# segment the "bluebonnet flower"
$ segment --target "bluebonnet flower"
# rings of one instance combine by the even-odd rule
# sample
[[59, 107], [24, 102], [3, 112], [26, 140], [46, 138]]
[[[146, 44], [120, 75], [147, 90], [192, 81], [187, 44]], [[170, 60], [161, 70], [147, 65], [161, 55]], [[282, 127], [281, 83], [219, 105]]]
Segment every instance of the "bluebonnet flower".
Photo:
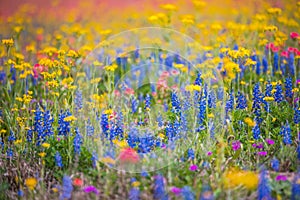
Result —
[[288, 145], [292, 144], [292, 140], [291, 137], [292, 137], [291, 135], [291, 131], [289, 123], [287, 121], [286, 126], [282, 127], [281, 132], [281, 133], [283, 136], [283, 140], [284, 144]]
[[266, 83], [265, 96], [268, 97], [272, 97], [273, 96], [272, 93], [273, 87], [271, 83], [270, 82], [269, 80], [267, 84]]
[[247, 108], [247, 100], [246, 98], [242, 93], [238, 92], [237, 99], [237, 103], [236, 101], [237, 105], [236, 108], [239, 109], [243, 109]]
[[202, 187], [201, 194], [199, 200], [214, 200], [214, 197], [211, 187], [207, 185], [205, 185]]
[[292, 98], [293, 96], [292, 88], [293, 90], [292, 85], [292, 80], [289, 76], [289, 78], [286, 78], [285, 83], [285, 96], [289, 98]]
[[10, 134], [8, 138], [8, 141], [11, 142], [15, 141], [16, 139], [14, 132], [11, 130], [10, 129]]
[[18, 194], [19, 197], [23, 197], [24, 195], [24, 193], [22, 189], [19, 189], [17, 194]]
[[274, 60], [273, 58], [274, 68], [272, 73], [274, 74], [277, 70], [278, 72], [279, 66], [279, 56], [278, 52], [274, 52]]
[[183, 199], [184, 200], [193, 200], [195, 199], [195, 195], [189, 186], [184, 186], [181, 191], [181, 195]]
[[271, 166], [273, 170], [278, 171], [279, 171], [280, 163], [279, 161], [276, 157], [272, 159], [271, 162]]
[[275, 88], [276, 90], [274, 94], [274, 98], [277, 103], [279, 103], [283, 101], [284, 99], [284, 97], [282, 93], [283, 93], [281, 84], [278, 83]]
[[229, 98], [226, 103], [225, 108], [227, 114], [228, 112], [228, 111], [232, 110], [234, 106], [234, 97], [232, 93], [233, 92], [230, 92], [229, 97]]
[[107, 114], [102, 113], [104, 114], [101, 115], [101, 119], [100, 123], [102, 131], [106, 137], [108, 137], [109, 127], [108, 118]]
[[26, 137], [27, 142], [32, 142], [33, 134], [33, 132], [30, 128], [27, 132]]
[[259, 75], [260, 75], [261, 69], [261, 63], [259, 58], [257, 55], [256, 64], [256, 74]]
[[157, 118], [158, 126], [161, 127], [163, 126], [163, 119], [160, 113], [159, 114]]
[[150, 110], [151, 104], [151, 97], [148, 93], [145, 98], [145, 105], [144, 109], [146, 110]]
[[56, 165], [57, 166], [61, 168], [63, 167], [62, 158], [59, 152], [57, 151], [55, 155], [55, 159]]
[[208, 98], [208, 107], [211, 108], [216, 108], [216, 96], [213, 90], [212, 89], [209, 93]]
[[76, 126], [75, 131], [75, 136], [73, 140], [73, 142], [74, 150], [75, 154], [80, 154], [81, 150], [81, 146], [83, 142], [82, 139], [82, 137], [80, 133], [78, 128]]
[[201, 76], [201, 72], [198, 71], [197, 76], [195, 80], [194, 84], [197, 85], [201, 86], [203, 82]]
[[131, 107], [132, 113], [136, 113], [138, 109], [138, 104], [139, 106], [138, 101], [136, 98], [132, 97], [131, 100]]
[[266, 56], [263, 56], [262, 62], [263, 68], [263, 73], [266, 74], [268, 70], [268, 61]]
[[223, 87], [219, 87], [217, 93], [217, 99], [222, 101], [224, 97], [224, 88]]
[[62, 200], [66, 199], [70, 199], [72, 195], [73, 187], [71, 178], [68, 176], [64, 175], [63, 179], [61, 195], [60, 194], [60, 199]]
[[79, 88], [75, 93], [74, 103], [75, 105], [75, 111], [77, 112], [81, 109], [83, 108], [83, 101], [82, 92]]
[[201, 125], [203, 124], [205, 118], [206, 112], [206, 100], [203, 96], [199, 102], [199, 112], [197, 118], [198, 116], [198, 124]]
[[171, 95], [172, 111], [172, 112], [176, 112], [175, 113], [179, 112], [181, 108], [180, 101], [178, 97], [175, 92], [172, 92]]
[[47, 110], [44, 112], [43, 125], [43, 131], [45, 136], [52, 136], [54, 134], [53, 131], [52, 123], [54, 122], [54, 119], [52, 118], [49, 110]]
[[188, 129], [188, 123], [186, 118], [186, 114], [182, 112], [181, 111], [180, 118], [180, 125], [182, 128], [182, 130], [186, 132]]
[[66, 121], [64, 121], [65, 118], [71, 116], [71, 113], [69, 111], [63, 112], [61, 111], [58, 117], [58, 135], [60, 135], [67, 136], [70, 131], [71, 127], [70, 122]]
[[91, 159], [92, 163], [92, 165], [95, 169], [96, 168], [97, 160], [98, 160], [98, 156], [95, 150], [94, 152], [93, 150]]
[[253, 128], [252, 130], [253, 136], [254, 139], [257, 140], [259, 139], [260, 135], [260, 129], [258, 124], [256, 124]]
[[267, 178], [267, 173], [264, 167], [261, 170], [260, 174], [258, 188], [257, 187], [258, 192], [257, 190], [258, 196], [258, 200], [272, 200], [271, 194], [271, 190], [269, 185], [268, 176]]
[[87, 136], [93, 136], [94, 134], [94, 128], [92, 124], [91, 123], [90, 119], [88, 119], [86, 127], [86, 132]]
[[164, 200], [168, 199], [168, 196], [165, 190], [164, 177], [161, 175], [156, 175], [154, 178], [154, 199], [160, 200]]
[[289, 53], [288, 66], [291, 76], [292, 75], [296, 74], [295, 73], [295, 65], [294, 60], [295, 56], [294, 58], [294, 53]]
[[298, 172], [294, 178], [293, 182], [292, 183], [291, 200], [299, 200], [300, 198], [300, 173]]
[[7, 157], [12, 158], [13, 156], [13, 150], [10, 148], [8, 148], [6, 152], [7, 153]]
[[37, 145], [40, 145], [45, 139], [45, 137], [43, 125], [43, 112], [41, 111], [39, 106], [37, 104], [36, 112], [35, 110], [34, 123], [34, 130], [37, 134]]
[[140, 190], [138, 188], [134, 187], [130, 189], [129, 194], [129, 200], [139, 200], [140, 198]]
[[260, 116], [261, 116], [261, 107], [260, 103], [262, 102], [262, 95], [259, 88], [259, 83], [257, 83], [254, 85], [253, 92], [253, 102], [252, 109], [255, 115], [255, 120], [259, 125], [262, 121], [262, 120]]
[[194, 160], [195, 156], [194, 151], [192, 148], [189, 148], [187, 152], [187, 155], [188, 159]]

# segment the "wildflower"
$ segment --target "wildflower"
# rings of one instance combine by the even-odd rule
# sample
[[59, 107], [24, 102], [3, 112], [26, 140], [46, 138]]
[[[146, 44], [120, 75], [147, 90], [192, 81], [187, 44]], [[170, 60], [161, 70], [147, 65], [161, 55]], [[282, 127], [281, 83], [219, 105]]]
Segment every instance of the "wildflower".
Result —
[[50, 146], [50, 144], [45, 142], [45, 144], [44, 142], [41, 146], [45, 148], [49, 148]]
[[41, 158], [45, 157], [46, 155], [46, 153], [44, 152], [42, 152], [38, 154]]
[[97, 195], [99, 194], [99, 193], [98, 189], [94, 186], [90, 185], [91, 186], [85, 186], [87, 187], [83, 188], [83, 191], [86, 193], [93, 193]]
[[182, 190], [181, 188], [176, 187], [172, 187], [171, 186], [170, 191], [177, 196], [179, 196]]
[[72, 182], [71, 178], [68, 176], [64, 175], [63, 180], [62, 191], [60, 197], [61, 200], [68, 199], [70, 199], [71, 198], [73, 189]]
[[290, 35], [291, 39], [297, 39], [300, 35], [296, 32], [291, 32]]
[[181, 191], [181, 195], [183, 199], [184, 200], [193, 200], [195, 199], [195, 195], [189, 186], [184, 186]]
[[194, 150], [190, 148], [189, 148], [187, 153], [188, 159], [194, 160], [195, 156], [194, 154]]
[[62, 168], [63, 167], [62, 158], [59, 152], [56, 152], [55, 157], [56, 166], [59, 166], [57, 167]]
[[191, 165], [189, 168], [190, 171], [197, 171], [198, 170], [198, 166], [196, 165]]
[[37, 179], [35, 178], [34, 178], [30, 177], [32, 178], [28, 178], [25, 180], [25, 184], [30, 190], [34, 190], [35, 186], [36, 188], [37, 183]]
[[226, 111], [227, 112], [233, 109], [234, 103], [234, 97], [232, 93], [232, 91], [229, 95], [229, 99], [226, 103], [225, 109]]
[[266, 139], [266, 141], [269, 145], [273, 145], [275, 143], [274, 140], [270, 139]]
[[82, 138], [82, 136], [81, 136], [78, 128], [76, 126], [75, 131], [75, 136], [73, 140], [73, 142], [74, 150], [75, 154], [80, 154], [81, 148], [81, 144], [83, 143]]
[[242, 93], [238, 92], [237, 99], [236, 104], [237, 102], [237, 104], [236, 108], [239, 109], [243, 109], [247, 108], [247, 100], [246, 98]]
[[148, 111], [150, 110], [151, 104], [151, 98], [149, 94], [147, 94], [145, 100], [145, 108], [144, 109]]
[[291, 194], [292, 192], [291, 199], [292, 200], [296, 200], [300, 198], [300, 176], [299, 171], [294, 178], [294, 179], [292, 183], [292, 189]]
[[73, 181], [73, 185], [78, 186], [76, 187], [81, 187], [83, 184], [83, 180], [79, 178], [75, 178]]
[[81, 108], [82, 110], [83, 106], [82, 100], [83, 102], [82, 94], [81, 90], [77, 90], [75, 94], [74, 103], [75, 105], [75, 109], [77, 113]]
[[67, 136], [67, 135], [70, 131], [71, 127], [70, 126], [70, 121], [65, 121], [64, 119], [72, 115], [71, 114], [69, 111], [63, 112], [61, 111], [58, 117], [58, 135], [61, 136], [59, 135]]
[[276, 90], [274, 94], [275, 101], [278, 103], [282, 102], [284, 98], [282, 92], [282, 88], [281, 84], [278, 84], [278, 82], [275, 88]]
[[154, 178], [154, 199], [168, 199], [168, 196], [165, 190], [165, 188], [164, 177], [161, 175], [156, 175]]
[[292, 98], [293, 96], [292, 88], [293, 90], [292, 85], [292, 80], [289, 76], [289, 78], [286, 78], [285, 83], [285, 96], [289, 98]]
[[140, 190], [136, 187], [134, 187], [130, 189], [129, 194], [129, 200], [139, 200], [140, 198]]
[[73, 116], [69, 116], [64, 118], [64, 122], [71, 122], [77, 120], [77, 118]]
[[224, 176], [224, 183], [226, 188], [234, 188], [240, 186], [242, 186], [250, 190], [256, 188], [258, 184], [258, 175], [254, 172], [250, 171], [246, 171], [237, 169], [229, 169], [225, 171]]
[[255, 126], [255, 122], [250, 118], [248, 117], [244, 119], [244, 121], [248, 126], [253, 127]]
[[264, 167], [261, 170], [260, 175], [258, 189], [257, 188], [258, 196], [258, 200], [270, 200], [272, 199], [271, 194], [271, 190], [269, 184], [269, 182], [267, 176], [267, 172]]
[[279, 171], [280, 165], [280, 163], [278, 159], [277, 158], [273, 158], [271, 161], [271, 166], [273, 170], [278, 171]]
[[199, 200], [214, 200], [214, 196], [210, 186], [206, 185], [205, 184], [202, 188]]
[[283, 175], [277, 175], [275, 180], [278, 181], [287, 181], [287, 177]]
[[137, 163], [139, 160], [139, 156], [135, 150], [131, 148], [125, 148], [123, 149], [122, 149], [120, 153], [119, 158], [121, 162], [125, 163], [129, 162], [130, 163]]
[[267, 154], [267, 152], [265, 151], [262, 151], [258, 152], [258, 155], [261, 156], [266, 156]]
[[174, 92], [172, 92], [171, 95], [172, 109], [172, 111], [176, 113], [180, 111], [181, 108], [180, 101], [176, 93]]
[[13, 39], [2, 39], [2, 44], [8, 47], [11, 46], [13, 46], [14, 42]]
[[258, 125], [256, 124], [253, 128], [252, 130], [253, 136], [254, 139], [257, 140], [259, 139], [260, 135], [260, 129]]
[[241, 148], [241, 144], [240, 141], [237, 140], [237, 141], [232, 142], [232, 149], [235, 151], [239, 150]]
[[104, 71], [105, 70], [109, 72], [114, 72], [117, 68], [118, 66], [115, 64], [111, 65], [108, 65], [104, 67]]

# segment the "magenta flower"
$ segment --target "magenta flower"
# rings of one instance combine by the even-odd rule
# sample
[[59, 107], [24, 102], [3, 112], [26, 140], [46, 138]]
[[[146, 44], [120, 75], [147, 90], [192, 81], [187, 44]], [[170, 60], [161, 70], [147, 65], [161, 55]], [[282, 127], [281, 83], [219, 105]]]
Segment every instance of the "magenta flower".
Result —
[[271, 139], [266, 139], [266, 141], [269, 145], [273, 145], [275, 142]]
[[266, 156], [267, 154], [267, 152], [266, 151], [265, 151], [258, 152], [258, 155], [261, 156]]
[[191, 165], [189, 168], [190, 171], [194, 171], [198, 170], [198, 166], [196, 165]]
[[87, 186], [82, 190], [86, 193], [95, 193], [97, 196], [99, 193], [99, 192], [97, 188], [91, 185], [89, 186]]
[[176, 195], [177, 196], [179, 196], [182, 190], [181, 188], [175, 187], [171, 187], [170, 191]]
[[278, 175], [275, 180], [278, 181], [287, 181], [287, 177], [284, 175]]
[[211, 156], [212, 154], [213, 153], [209, 151], [208, 153], [207, 151], [207, 156]]
[[255, 142], [252, 146], [255, 148], [262, 149], [264, 147], [263, 143], [261, 143], [255, 144]]
[[240, 141], [236, 141], [232, 142], [232, 148], [235, 152], [236, 151], [241, 148], [241, 144]]

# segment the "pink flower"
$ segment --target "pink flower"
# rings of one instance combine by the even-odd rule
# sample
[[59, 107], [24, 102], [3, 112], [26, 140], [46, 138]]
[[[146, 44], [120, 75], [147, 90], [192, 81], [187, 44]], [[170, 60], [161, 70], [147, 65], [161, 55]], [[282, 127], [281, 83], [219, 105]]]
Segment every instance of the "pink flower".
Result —
[[278, 181], [287, 181], [287, 177], [284, 175], [278, 175], [275, 180]]
[[208, 153], [207, 151], [207, 156], [211, 156], [212, 154], [213, 153], [209, 151]]
[[170, 73], [168, 71], [164, 71], [161, 75], [161, 78], [166, 78], [170, 76]]
[[181, 188], [175, 187], [171, 187], [170, 191], [176, 195], [177, 196], [179, 196], [182, 190]]
[[266, 139], [266, 141], [269, 145], [273, 145], [275, 142], [271, 139]]
[[296, 32], [292, 32], [291, 31], [290, 36], [292, 39], [297, 39], [295, 38], [299, 37], [299, 34]]
[[278, 52], [279, 51], [279, 47], [274, 46], [272, 49], [272, 52]]
[[286, 51], [282, 51], [280, 55], [283, 57], [288, 58], [288, 52]]
[[175, 69], [171, 70], [171, 75], [175, 76], [179, 75], [179, 71], [177, 70], [173, 70]]
[[194, 171], [198, 170], [198, 166], [196, 165], [191, 165], [189, 168], [190, 171]]
[[270, 43], [266, 45], [266, 48], [269, 49], [273, 49], [274, 45], [273, 43]]
[[252, 146], [255, 148], [262, 149], [264, 147], [263, 143], [261, 143], [255, 144], [255, 142]]
[[126, 88], [125, 90], [125, 94], [130, 95], [130, 94], [134, 95], [134, 90], [131, 88]]
[[35, 64], [33, 68], [33, 74], [35, 75], [33, 75], [36, 80], [42, 72], [46, 71], [46, 68], [43, 66], [39, 64]]
[[86, 193], [91, 193], [92, 192], [96, 194], [97, 196], [99, 193], [99, 192], [97, 188], [91, 185], [92, 186], [87, 186], [82, 190]]
[[232, 144], [232, 148], [235, 152], [236, 151], [241, 148], [241, 144], [240, 141], [233, 141]]
[[126, 163], [137, 163], [139, 160], [139, 156], [138, 154], [134, 149], [130, 148], [125, 148], [121, 150], [119, 157], [121, 162]]
[[265, 151], [258, 152], [258, 155], [261, 156], [266, 156], [267, 154], [267, 152], [266, 151]]
[[291, 53], [294, 52], [296, 48], [292, 47], [288, 47], [287, 51]]

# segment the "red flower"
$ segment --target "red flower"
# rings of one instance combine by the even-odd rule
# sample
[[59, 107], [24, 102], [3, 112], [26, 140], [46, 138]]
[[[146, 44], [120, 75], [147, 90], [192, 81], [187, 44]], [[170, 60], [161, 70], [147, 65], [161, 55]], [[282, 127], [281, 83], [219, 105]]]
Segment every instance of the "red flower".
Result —
[[273, 49], [275, 47], [273, 43], [270, 43], [266, 45], [266, 48], [269, 49]]
[[126, 148], [122, 149], [120, 153], [119, 158], [122, 163], [137, 163], [139, 160], [139, 156], [135, 150], [131, 148]]
[[296, 48], [290, 47], [289, 46], [287, 51], [291, 53], [294, 52]]
[[278, 52], [279, 51], [279, 47], [273, 46], [272, 48], [272, 52]]
[[288, 52], [286, 51], [282, 51], [281, 54], [282, 57], [284, 57], [288, 58]]
[[291, 38], [294, 39], [295, 39], [300, 36], [297, 32], [291, 32], [290, 35]]
[[83, 180], [79, 178], [75, 178], [73, 182], [73, 185], [79, 187], [81, 187], [83, 184]]

